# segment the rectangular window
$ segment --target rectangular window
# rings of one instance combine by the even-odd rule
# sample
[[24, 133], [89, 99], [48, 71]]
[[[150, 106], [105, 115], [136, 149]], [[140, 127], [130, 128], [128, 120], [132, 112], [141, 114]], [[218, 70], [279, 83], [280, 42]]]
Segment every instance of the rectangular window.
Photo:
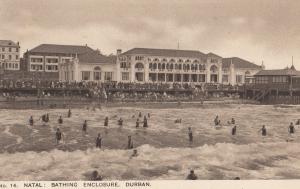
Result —
[[19, 48], [16, 48], [16, 52], [19, 52]]
[[90, 80], [90, 72], [88, 71], [82, 71], [82, 80]]
[[56, 58], [48, 58], [47, 61], [47, 63], [58, 63], [58, 59]]
[[5, 52], [5, 48], [3, 46], [2, 51]]
[[19, 58], [18, 54], [17, 56], [16, 54], [16, 60], [20, 59]]
[[18, 64], [15, 64], [15, 68], [18, 69]]
[[183, 82], [189, 82], [190, 81], [189, 76], [189, 74], [183, 74]]
[[228, 75], [223, 75], [222, 78], [222, 82], [227, 83], [228, 81]]
[[9, 60], [13, 59], [12, 58], [12, 55], [9, 55]]
[[286, 83], [287, 81], [287, 77], [285, 76], [273, 76], [272, 78], [272, 82], [275, 83]]
[[206, 75], [204, 74], [199, 74], [198, 78], [199, 76], [198, 81], [201, 82], [205, 82]]
[[104, 80], [107, 81], [111, 81], [112, 79], [112, 75], [113, 77], [112, 72], [105, 72], [105, 75]]
[[197, 75], [195, 74], [191, 74], [191, 82], [197, 82]]
[[181, 74], [175, 74], [175, 82], [181, 82], [182, 76]]
[[129, 80], [129, 72], [122, 72], [122, 80], [125, 81]]
[[11, 47], [9, 47], [9, 52], [11, 52]]
[[255, 82], [259, 84], [267, 84], [269, 80], [267, 79], [270, 77], [264, 76], [258, 76], [257, 78], [256, 76]]
[[43, 61], [43, 59], [41, 58], [31, 58], [30, 61], [33, 62], [42, 63]]

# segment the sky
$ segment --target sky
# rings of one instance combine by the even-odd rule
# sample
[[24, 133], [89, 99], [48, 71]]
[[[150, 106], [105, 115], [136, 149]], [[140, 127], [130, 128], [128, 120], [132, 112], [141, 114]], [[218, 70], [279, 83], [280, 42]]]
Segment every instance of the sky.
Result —
[[40, 44], [52, 44], [87, 45], [106, 54], [116, 53], [116, 49], [128, 50], [135, 47], [173, 49], [192, 50], [198, 50], [204, 53], [212, 52], [223, 57], [239, 57], [260, 65], [263, 61], [267, 69], [279, 69], [291, 66], [293, 57], [294, 66], [300, 70], [300, 1], [295, 0], [162, 0], [40, 0], [0, 0], [0, 39], [8, 39], [20, 42], [22, 52], [35, 47]]

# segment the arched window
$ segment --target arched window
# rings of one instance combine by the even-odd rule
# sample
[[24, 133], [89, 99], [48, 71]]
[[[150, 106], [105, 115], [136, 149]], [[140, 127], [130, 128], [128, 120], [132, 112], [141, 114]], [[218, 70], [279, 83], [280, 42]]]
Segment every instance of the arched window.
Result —
[[173, 70], [173, 64], [170, 64], [170, 70]]
[[190, 66], [191, 65], [187, 64], [186, 69], [189, 70], [190, 70]]
[[212, 65], [210, 68], [210, 71], [215, 72], [216, 72], [218, 68], [217, 67], [216, 65]]
[[136, 63], [135, 66], [135, 68], [139, 69], [143, 69], [144, 67], [145, 66], [141, 63]]
[[191, 70], [194, 70], [194, 64], [191, 64]]
[[182, 70], [182, 64], [179, 64], [179, 70]]
[[155, 62], [153, 65], [153, 69], [157, 69], [157, 64]]
[[152, 69], [152, 63], [149, 63], [149, 69]]
[[162, 64], [162, 68], [164, 71], [165, 67], [165, 63]]
[[175, 70], [178, 70], [179, 68], [178, 64], [175, 64]]
[[169, 63], [166, 64], [166, 69], [169, 70]]
[[183, 70], [186, 70], [186, 66], [187, 65], [183, 64]]
[[160, 71], [161, 67], [161, 63], [158, 64], [158, 68]]

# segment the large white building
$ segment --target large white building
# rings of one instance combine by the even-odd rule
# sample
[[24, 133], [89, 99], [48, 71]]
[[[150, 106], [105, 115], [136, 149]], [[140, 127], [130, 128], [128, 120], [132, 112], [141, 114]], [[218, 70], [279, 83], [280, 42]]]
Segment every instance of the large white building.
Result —
[[20, 68], [20, 47], [19, 42], [16, 43], [10, 40], [0, 40], [0, 65], [1, 69], [6, 70], [19, 70]]
[[219, 56], [212, 53], [206, 54], [199, 52], [201, 51], [184, 50], [162, 49], [135, 48], [121, 54], [119, 50], [117, 58], [117, 82], [164, 82], [195, 83], [222, 83], [222, 57]]
[[253, 75], [262, 69], [262, 67], [242, 59], [234, 57], [232, 58], [224, 58], [212, 53], [205, 54], [199, 51], [185, 50], [163, 49], [135, 48], [123, 53], [117, 49], [117, 56], [108, 57], [100, 54], [96, 51], [78, 55], [67, 62], [60, 64], [59, 68], [59, 79], [63, 81], [115, 81], [120, 82], [153, 83], [192, 83], [196, 84], [207, 83], [219, 83], [236, 85], [237, 84], [242, 84], [246, 82], [251, 82]]
[[47, 44], [42, 44], [24, 53], [24, 57], [25, 61], [24, 62], [26, 65], [26, 70], [31, 72], [35, 71], [42, 72], [51, 72], [58, 73], [58, 66], [63, 63], [71, 61], [75, 56], [89, 52], [93, 52], [94, 50], [86, 45], [84, 46], [67, 45]]

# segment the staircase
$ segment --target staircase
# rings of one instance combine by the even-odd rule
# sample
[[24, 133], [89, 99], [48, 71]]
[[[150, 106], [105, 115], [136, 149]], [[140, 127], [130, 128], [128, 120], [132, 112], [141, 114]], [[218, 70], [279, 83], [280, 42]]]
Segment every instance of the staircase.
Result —
[[261, 99], [262, 99], [270, 93], [272, 91], [269, 89], [263, 89], [265, 90], [261, 90], [258, 94], [253, 97], [253, 100], [257, 101], [261, 101]]

